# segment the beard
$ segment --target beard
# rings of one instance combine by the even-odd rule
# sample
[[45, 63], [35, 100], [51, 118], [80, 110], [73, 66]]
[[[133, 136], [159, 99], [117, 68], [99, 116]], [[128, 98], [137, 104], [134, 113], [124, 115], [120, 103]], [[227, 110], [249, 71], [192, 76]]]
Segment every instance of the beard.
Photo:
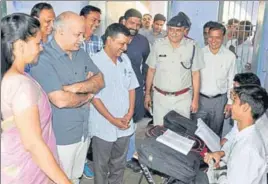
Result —
[[129, 29], [131, 37], [132, 36], [136, 36], [138, 34], [138, 30], [136, 29]]

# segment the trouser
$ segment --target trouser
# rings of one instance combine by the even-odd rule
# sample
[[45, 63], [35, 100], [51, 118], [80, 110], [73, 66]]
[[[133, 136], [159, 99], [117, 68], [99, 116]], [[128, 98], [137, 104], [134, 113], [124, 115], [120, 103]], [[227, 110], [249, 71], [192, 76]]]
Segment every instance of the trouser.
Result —
[[198, 171], [196, 176], [195, 183], [196, 184], [209, 184], [209, 180], [208, 179], [207, 174], [202, 171]]
[[208, 98], [201, 95], [200, 96], [200, 101], [199, 110], [207, 112], [209, 117], [209, 121], [205, 122], [220, 138], [221, 136], [223, 127], [224, 117], [224, 109], [227, 102], [227, 95], [225, 94], [221, 96], [216, 98]]
[[79, 184], [79, 178], [82, 176], [84, 165], [86, 158], [87, 152], [89, 145], [90, 140], [88, 137], [85, 141], [83, 136], [81, 140], [81, 141], [77, 143], [68, 145], [57, 145], [57, 149], [60, 161], [64, 171], [70, 180], [75, 184]]
[[135, 100], [135, 105], [133, 119], [134, 123], [136, 123], [141, 120], [144, 116], [145, 115], [144, 98], [144, 92], [142, 87], [139, 87], [135, 89], [135, 95], [136, 93]]
[[129, 161], [131, 160], [133, 156], [136, 151], [135, 138], [135, 131], [130, 138], [130, 142], [129, 143], [127, 155], [126, 160]]
[[154, 108], [153, 111], [153, 121], [154, 125], [163, 125], [163, 118], [166, 114], [172, 110], [173, 110], [182, 115], [188, 118], [190, 118], [190, 108], [192, 100], [192, 93], [189, 91], [183, 94], [177, 96], [171, 95], [170, 96], [166, 95], [166, 96], [162, 94], [155, 90], [154, 92], [153, 99]]
[[94, 173], [95, 171], [94, 182], [96, 184], [122, 184], [123, 182], [123, 177], [126, 164], [126, 158], [128, 147], [130, 136], [118, 138], [115, 142], [108, 142], [99, 138], [95, 136], [92, 139], [93, 154], [94, 164]]

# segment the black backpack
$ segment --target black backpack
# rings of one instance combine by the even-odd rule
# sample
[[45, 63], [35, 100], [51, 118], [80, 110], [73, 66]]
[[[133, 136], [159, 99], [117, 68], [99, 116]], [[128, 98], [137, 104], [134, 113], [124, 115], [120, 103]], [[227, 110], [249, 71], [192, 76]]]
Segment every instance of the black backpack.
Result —
[[179, 182], [183, 184], [194, 184], [195, 179], [200, 165], [200, 157], [199, 153], [190, 151], [187, 156], [159, 142], [153, 137], [149, 137], [144, 140], [139, 149], [138, 147], [139, 162], [144, 165], [152, 169], [160, 172], [168, 176], [175, 178]]

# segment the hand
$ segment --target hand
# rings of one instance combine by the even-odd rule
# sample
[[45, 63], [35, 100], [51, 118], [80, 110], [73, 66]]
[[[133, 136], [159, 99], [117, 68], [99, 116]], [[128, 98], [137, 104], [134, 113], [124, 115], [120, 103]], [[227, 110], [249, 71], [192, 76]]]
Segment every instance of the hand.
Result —
[[126, 120], [122, 118], [112, 118], [114, 119], [110, 122], [119, 128], [123, 130], [127, 129], [130, 127], [128, 126], [130, 125], [126, 124]]
[[129, 124], [130, 121], [133, 115], [133, 113], [128, 113], [122, 118], [124, 119], [124, 123]]
[[63, 91], [74, 93], [77, 93], [77, 90], [73, 87], [71, 86], [73, 85], [68, 85], [70, 86], [63, 86]]
[[94, 94], [89, 93], [87, 94], [88, 96], [86, 101], [88, 106], [89, 108], [92, 101], [92, 98], [94, 98]]
[[151, 95], [147, 94], [148, 95], [145, 95], [144, 107], [149, 111], [150, 111], [150, 108], [152, 105]]
[[221, 138], [220, 145], [222, 146], [229, 140], [225, 138], [223, 138], [222, 140]]
[[94, 94], [90, 93], [86, 94], [88, 95], [87, 101], [90, 102], [91, 102], [94, 97]]
[[204, 158], [204, 162], [208, 164], [212, 161], [210, 160], [214, 160], [215, 162], [214, 166], [217, 168], [218, 166], [219, 168], [219, 164], [221, 159], [224, 155], [224, 152], [222, 151], [218, 151], [216, 152], [210, 153], [206, 153]]
[[197, 112], [199, 107], [199, 103], [198, 100], [193, 100], [191, 106], [191, 111], [192, 113], [196, 113]]
[[231, 116], [231, 112], [232, 106], [233, 105], [227, 104], [225, 107], [224, 111], [225, 117], [226, 118], [230, 117]]
[[94, 75], [94, 73], [92, 72], [88, 72], [86, 79], [88, 79]]

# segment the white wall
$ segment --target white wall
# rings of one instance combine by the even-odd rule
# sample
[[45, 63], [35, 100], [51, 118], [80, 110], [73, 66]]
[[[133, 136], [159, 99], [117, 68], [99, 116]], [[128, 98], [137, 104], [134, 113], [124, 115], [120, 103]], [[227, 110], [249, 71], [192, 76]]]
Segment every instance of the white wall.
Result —
[[46, 2], [52, 5], [56, 14], [56, 16], [65, 11], [71, 11], [75, 12], [79, 14], [81, 9], [85, 6], [88, 5], [88, 1], [20, 1], [15, 0], [11, 1], [7, 1], [7, 14], [13, 13], [16, 12], [20, 12], [30, 14], [30, 12], [33, 6], [38, 3], [41, 2]]

